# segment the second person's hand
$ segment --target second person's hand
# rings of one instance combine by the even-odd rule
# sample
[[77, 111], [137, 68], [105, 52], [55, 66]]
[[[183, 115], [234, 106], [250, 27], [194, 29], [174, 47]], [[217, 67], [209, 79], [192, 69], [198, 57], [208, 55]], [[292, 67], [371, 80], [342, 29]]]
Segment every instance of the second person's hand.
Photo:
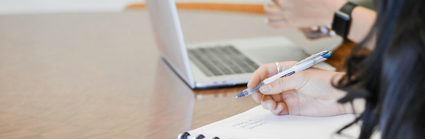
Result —
[[266, 13], [268, 18], [268, 25], [277, 28], [282, 28], [295, 27], [297, 28], [302, 27], [321, 26], [325, 26], [329, 27], [333, 20], [334, 13], [340, 9], [347, 1], [345, 0], [273, 0], [275, 5], [271, 5], [267, 4], [263, 7]]

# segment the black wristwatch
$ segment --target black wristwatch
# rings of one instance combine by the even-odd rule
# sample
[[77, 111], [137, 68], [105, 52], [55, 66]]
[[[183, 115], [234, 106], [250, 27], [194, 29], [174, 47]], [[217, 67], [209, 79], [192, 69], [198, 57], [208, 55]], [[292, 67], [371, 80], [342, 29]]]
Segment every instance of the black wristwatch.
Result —
[[351, 15], [352, 11], [357, 5], [351, 2], [347, 2], [340, 10], [335, 13], [332, 25], [332, 30], [336, 32], [335, 33], [339, 35], [345, 39], [347, 39], [347, 35], [348, 35], [351, 24]]

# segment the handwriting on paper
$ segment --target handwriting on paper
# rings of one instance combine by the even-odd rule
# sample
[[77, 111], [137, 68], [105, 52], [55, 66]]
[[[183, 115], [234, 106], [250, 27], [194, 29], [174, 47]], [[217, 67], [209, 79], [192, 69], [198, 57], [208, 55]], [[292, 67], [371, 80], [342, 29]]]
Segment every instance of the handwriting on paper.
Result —
[[245, 121], [232, 125], [232, 127], [239, 128], [249, 129], [253, 129], [261, 126], [267, 123], [267, 122], [262, 119], [258, 119], [260, 120], [251, 120]]

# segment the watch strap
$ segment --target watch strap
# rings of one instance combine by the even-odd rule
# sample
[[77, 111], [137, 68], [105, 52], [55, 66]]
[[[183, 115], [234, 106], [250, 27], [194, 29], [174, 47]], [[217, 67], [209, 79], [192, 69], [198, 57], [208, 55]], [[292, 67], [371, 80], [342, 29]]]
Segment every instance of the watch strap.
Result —
[[351, 2], [347, 2], [340, 10], [335, 12], [333, 24], [332, 22], [332, 31], [333, 29], [336, 33], [337, 34], [341, 36], [345, 39], [347, 39], [347, 35], [348, 35], [351, 24], [351, 15], [352, 11], [357, 5]]

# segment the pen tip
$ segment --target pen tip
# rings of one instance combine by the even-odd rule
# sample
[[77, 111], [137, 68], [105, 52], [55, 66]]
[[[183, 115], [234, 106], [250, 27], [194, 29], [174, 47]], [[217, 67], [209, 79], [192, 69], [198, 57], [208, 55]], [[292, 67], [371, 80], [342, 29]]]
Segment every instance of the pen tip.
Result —
[[235, 98], [239, 98], [240, 97], [245, 96], [242, 90], [242, 93], [238, 94]]

